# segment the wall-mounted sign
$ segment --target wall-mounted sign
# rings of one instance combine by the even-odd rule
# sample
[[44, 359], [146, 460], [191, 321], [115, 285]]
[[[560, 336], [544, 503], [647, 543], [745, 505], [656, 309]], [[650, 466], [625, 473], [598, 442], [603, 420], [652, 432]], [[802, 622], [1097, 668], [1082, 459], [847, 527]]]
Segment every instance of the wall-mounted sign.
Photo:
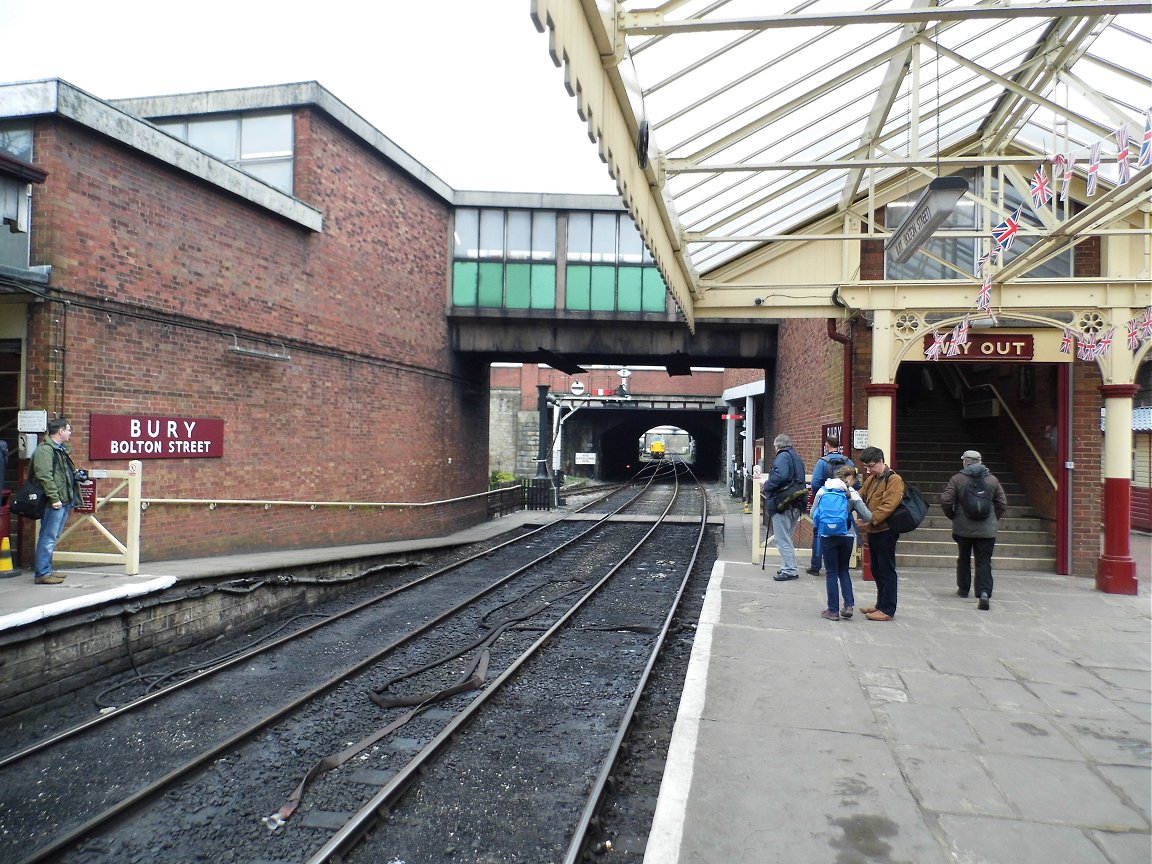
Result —
[[[974, 333], [970, 331], [968, 344], [958, 346], [960, 352], [954, 356], [946, 356], [943, 351], [939, 356], [939, 361], [1002, 362], [1030, 361], [1035, 357], [1034, 338], [1032, 334], [990, 333]], [[935, 339], [930, 333], [923, 338], [925, 351], [933, 345]]]
[[135, 415], [115, 415], [91, 414], [89, 422], [89, 458], [93, 460], [103, 459], [188, 458], [220, 458], [223, 454], [224, 420], [217, 418], [190, 418]]
[[80, 501], [74, 508], [74, 512], [80, 514], [86, 513], [90, 514], [96, 512], [96, 485], [94, 481], [90, 479], [83, 481], [78, 481], [78, 485], [81, 497]]
[[580, 465], [595, 465], [597, 461], [596, 453], [592, 452], [577, 452], [575, 455], [575, 464]]
[[721, 417], [722, 420], [731, 420], [736, 421], [745, 419], [745, 415], [741, 414], [722, 414]]
[[19, 433], [42, 433], [47, 431], [47, 410], [19, 410], [17, 417], [17, 428]]

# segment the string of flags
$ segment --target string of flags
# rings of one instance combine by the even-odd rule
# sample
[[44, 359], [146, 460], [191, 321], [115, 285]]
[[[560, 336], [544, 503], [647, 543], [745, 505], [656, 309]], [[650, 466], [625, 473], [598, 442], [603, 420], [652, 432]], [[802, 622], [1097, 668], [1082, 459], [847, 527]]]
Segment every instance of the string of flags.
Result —
[[[991, 310], [992, 270], [998, 256], [1010, 249], [1019, 233], [1025, 204], [1023, 202], [1016, 210], [991, 230], [992, 248], [976, 260], [976, 275], [982, 280], [975, 305], [983, 314]], [[1075, 169], [1075, 154], [1057, 153], [1051, 157], [1052, 173], [1050, 180], [1044, 162], [1040, 165], [1030, 179], [1029, 188], [1033, 211], [1047, 206], [1058, 196], [1055, 187], [1059, 184], [1058, 200], [1066, 203]], [[1093, 360], [1105, 357], [1111, 348], [1115, 328], [1096, 334], [1076, 333], [1066, 327], [1060, 347], [1062, 353], [1076, 352], [1078, 359]], [[967, 344], [971, 316], [967, 315], [948, 333], [933, 332], [933, 343], [925, 351], [926, 358], [932, 360], [959, 355], [961, 346]], [[1123, 185], [1131, 179], [1131, 151], [1127, 125], [1122, 125], [1112, 134], [1116, 144], [1118, 184]], [[1127, 324], [1127, 344], [1130, 350], [1136, 351], [1145, 340], [1152, 340], [1152, 306], [1141, 317], [1132, 319]], [[1096, 196], [1104, 139], [1092, 143], [1089, 153], [1086, 195], [1090, 197]], [[1145, 112], [1145, 128], [1135, 160], [1137, 171], [1152, 164], [1152, 107]]]

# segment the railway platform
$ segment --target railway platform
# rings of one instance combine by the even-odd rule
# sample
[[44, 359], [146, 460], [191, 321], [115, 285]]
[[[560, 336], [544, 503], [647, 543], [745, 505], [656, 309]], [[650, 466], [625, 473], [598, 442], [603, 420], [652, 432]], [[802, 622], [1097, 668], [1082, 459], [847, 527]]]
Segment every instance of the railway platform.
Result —
[[[918, 864], [1145, 864], [1152, 859], [1150, 737], [1150, 539], [1133, 535], [1140, 589], [1137, 597], [1097, 592], [1091, 579], [1012, 571], [1009, 560], [994, 560], [995, 588], [990, 611], [978, 611], [975, 599], [960, 599], [951, 573], [911, 569], [900, 573], [898, 615], [887, 623], [855, 617], [835, 623], [818, 617], [826, 604], [824, 576], [775, 583], [771, 549], [766, 568], [754, 562], [751, 516], [730, 512], [704, 604], [644, 862], [648, 864], [797, 864], [801, 862], [914, 862]], [[875, 601], [874, 589], [854, 571], [857, 608]]]

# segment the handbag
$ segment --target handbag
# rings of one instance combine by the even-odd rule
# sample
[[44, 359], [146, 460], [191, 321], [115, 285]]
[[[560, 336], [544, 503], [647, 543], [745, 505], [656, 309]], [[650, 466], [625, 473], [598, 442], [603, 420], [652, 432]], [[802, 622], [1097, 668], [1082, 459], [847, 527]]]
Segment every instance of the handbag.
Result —
[[24, 485], [13, 494], [9, 506], [10, 511], [24, 517], [38, 520], [42, 518], [47, 505], [47, 494], [33, 472], [29, 472], [29, 476]]
[[777, 496], [775, 507], [776, 511], [782, 513], [791, 508], [804, 506], [800, 503], [801, 499], [806, 499], [809, 491], [808, 485], [802, 482], [794, 481], [780, 491]]

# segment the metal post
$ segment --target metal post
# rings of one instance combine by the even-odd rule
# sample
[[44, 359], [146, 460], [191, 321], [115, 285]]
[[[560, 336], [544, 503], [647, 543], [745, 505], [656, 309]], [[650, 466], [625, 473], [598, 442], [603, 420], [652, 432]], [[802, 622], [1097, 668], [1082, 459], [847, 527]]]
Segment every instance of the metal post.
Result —
[[550, 431], [548, 394], [549, 384], [537, 385], [538, 393], [539, 433], [537, 468], [536, 479], [545, 479], [549, 478], [548, 463], [548, 458]]

